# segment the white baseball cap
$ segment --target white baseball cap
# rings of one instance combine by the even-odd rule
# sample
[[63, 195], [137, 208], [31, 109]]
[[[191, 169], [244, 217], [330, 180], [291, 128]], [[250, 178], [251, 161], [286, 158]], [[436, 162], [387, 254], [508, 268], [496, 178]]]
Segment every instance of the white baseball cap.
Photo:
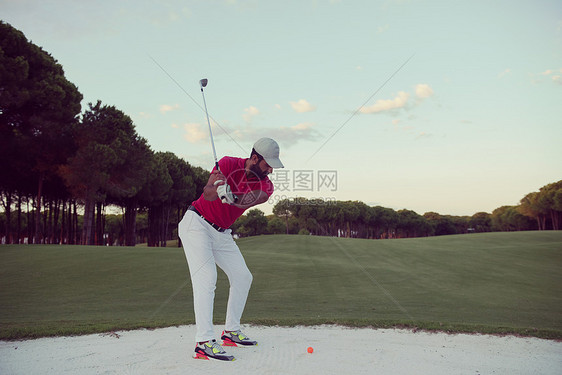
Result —
[[259, 153], [272, 168], [285, 168], [279, 158], [279, 151], [280, 151], [278, 143], [274, 140], [270, 138], [262, 138], [255, 142], [253, 147], [256, 152]]

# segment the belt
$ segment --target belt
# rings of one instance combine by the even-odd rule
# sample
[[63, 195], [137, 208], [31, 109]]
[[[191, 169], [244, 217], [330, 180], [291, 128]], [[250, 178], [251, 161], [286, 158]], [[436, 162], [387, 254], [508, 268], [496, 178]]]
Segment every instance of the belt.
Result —
[[219, 232], [223, 232], [226, 231], [226, 228], [223, 228], [211, 222], [204, 217], [194, 206], [190, 205], [188, 208], [188, 210], [192, 211], [195, 213], [203, 219], [210, 225]]

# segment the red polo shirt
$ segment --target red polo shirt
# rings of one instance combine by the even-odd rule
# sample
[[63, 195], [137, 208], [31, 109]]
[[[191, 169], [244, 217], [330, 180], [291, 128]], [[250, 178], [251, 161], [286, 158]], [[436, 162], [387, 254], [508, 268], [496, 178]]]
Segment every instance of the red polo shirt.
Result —
[[[245, 161], [248, 159], [231, 157], [223, 157], [219, 162], [219, 166], [222, 173], [227, 178], [227, 182], [230, 186], [233, 193], [238, 196], [248, 193], [255, 190], [260, 190], [271, 196], [274, 190], [274, 186], [267, 176], [264, 180], [252, 179], [248, 180], [245, 170]], [[243, 214], [245, 210], [222, 202], [218, 199], [211, 201], [206, 201], [203, 194], [191, 204], [209, 221], [223, 228], [228, 228]]]

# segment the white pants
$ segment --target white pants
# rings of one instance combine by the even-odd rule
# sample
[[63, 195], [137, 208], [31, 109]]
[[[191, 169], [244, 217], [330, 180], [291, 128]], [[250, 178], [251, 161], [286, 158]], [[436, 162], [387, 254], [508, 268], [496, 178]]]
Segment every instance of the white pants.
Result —
[[224, 271], [228, 278], [230, 283], [229, 297], [227, 307], [225, 330], [231, 331], [240, 330], [240, 321], [246, 302], [248, 294], [253, 278], [238, 247], [232, 238], [230, 228], [221, 234], [193, 211], [188, 210], [179, 224], [178, 229], [190, 271], [193, 291], [194, 310], [197, 330], [196, 341], [201, 342], [215, 339], [215, 334], [213, 326], [213, 309], [217, 276], [216, 264]]

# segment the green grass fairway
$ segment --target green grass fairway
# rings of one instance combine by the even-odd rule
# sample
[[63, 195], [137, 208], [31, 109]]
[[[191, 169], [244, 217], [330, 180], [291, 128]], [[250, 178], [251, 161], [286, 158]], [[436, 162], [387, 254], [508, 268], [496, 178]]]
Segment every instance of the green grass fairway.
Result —
[[[264, 236], [241, 239], [238, 243], [254, 276], [254, 280], [242, 323], [274, 325], [320, 324], [327, 323], [379, 327], [402, 326], [458, 332], [510, 333], [562, 339], [562, 231], [492, 233], [395, 240], [368, 240], [305, 236]], [[188, 268], [181, 248], [92, 247], [43, 245], [0, 245], [0, 335], [3, 339], [87, 333], [143, 327], [156, 327], [194, 323]], [[219, 275], [215, 305], [216, 324], [224, 322], [229, 282], [221, 271]]]

